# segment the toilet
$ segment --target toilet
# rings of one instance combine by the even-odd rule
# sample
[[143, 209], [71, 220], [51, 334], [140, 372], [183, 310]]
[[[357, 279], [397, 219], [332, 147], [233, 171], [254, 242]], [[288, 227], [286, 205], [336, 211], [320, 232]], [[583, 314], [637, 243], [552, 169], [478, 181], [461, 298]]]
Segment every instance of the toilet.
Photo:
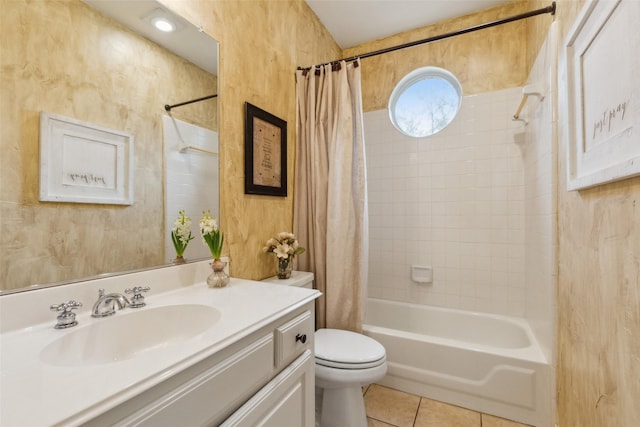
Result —
[[[349, 331], [333, 329], [320, 329], [315, 332], [315, 374], [316, 396], [316, 425], [320, 427], [366, 427], [367, 423], [362, 390], [363, 386], [379, 381], [385, 376], [387, 369], [385, 349], [381, 344], [367, 336]], [[264, 280], [273, 283], [310, 288], [313, 286], [313, 273], [293, 271], [290, 279], [283, 280], [272, 278]]]
[[319, 416], [319, 427], [336, 427], [341, 426], [366, 427], [367, 423], [362, 390], [363, 386], [379, 381], [385, 376], [387, 369], [385, 349], [381, 344], [367, 336], [349, 331], [332, 329], [319, 329], [315, 334], [315, 373], [316, 387], [321, 393], [316, 392], [317, 400], [317, 412]]

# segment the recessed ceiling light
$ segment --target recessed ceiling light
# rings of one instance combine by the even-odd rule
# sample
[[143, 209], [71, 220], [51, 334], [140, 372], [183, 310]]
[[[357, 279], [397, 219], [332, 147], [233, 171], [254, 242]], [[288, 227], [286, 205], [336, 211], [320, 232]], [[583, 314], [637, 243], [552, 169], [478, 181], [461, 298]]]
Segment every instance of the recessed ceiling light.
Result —
[[168, 11], [161, 8], [156, 8], [145, 16], [141, 17], [140, 19], [160, 31], [167, 33], [180, 31], [184, 26], [180, 18]]
[[162, 17], [156, 17], [152, 19], [152, 23], [156, 29], [157, 29], [163, 32], [173, 32], [175, 29], [175, 25], [171, 21], [166, 18]]

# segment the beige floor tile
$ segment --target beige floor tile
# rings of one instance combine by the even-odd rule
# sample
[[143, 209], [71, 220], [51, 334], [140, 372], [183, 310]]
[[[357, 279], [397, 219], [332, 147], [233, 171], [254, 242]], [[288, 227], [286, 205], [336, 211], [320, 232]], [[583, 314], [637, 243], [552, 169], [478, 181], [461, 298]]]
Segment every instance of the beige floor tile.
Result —
[[422, 398], [414, 427], [481, 427], [481, 416], [478, 412], [433, 400], [426, 398]]
[[371, 418], [367, 418], [367, 427], [397, 427], [387, 423]]
[[414, 422], [416, 413], [418, 409], [421, 397], [406, 393], [375, 384], [372, 384], [365, 395], [365, 404], [367, 416], [376, 420], [381, 421], [399, 427], [412, 427]]
[[486, 414], [482, 414], [482, 427], [530, 427], [528, 425], [509, 420], [501, 418]]

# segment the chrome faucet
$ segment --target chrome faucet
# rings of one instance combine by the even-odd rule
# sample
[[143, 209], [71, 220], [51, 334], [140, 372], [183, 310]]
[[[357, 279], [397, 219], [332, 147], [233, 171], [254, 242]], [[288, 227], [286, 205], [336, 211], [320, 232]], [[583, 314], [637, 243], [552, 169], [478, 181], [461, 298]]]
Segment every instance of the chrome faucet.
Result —
[[69, 301], [49, 306], [51, 311], [55, 311], [60, 313], [57, 317], [57, 324], [53, 327], [56, 329], [63, 329], [67, 328], [72, 327], [78, 324], [76, 317], [76, 313], [71, 311], [83, 306], [82, 303], [72, 300]]
[[99, 297], [92, 309], [92, 317], [106, 317], [115, 314], [116, 310], [116, 305], [120, 310], [130, 305], [129, 300], [123, 295], [119, 293], [113, 293], [105, 294], [104, 289], [99, 289]]

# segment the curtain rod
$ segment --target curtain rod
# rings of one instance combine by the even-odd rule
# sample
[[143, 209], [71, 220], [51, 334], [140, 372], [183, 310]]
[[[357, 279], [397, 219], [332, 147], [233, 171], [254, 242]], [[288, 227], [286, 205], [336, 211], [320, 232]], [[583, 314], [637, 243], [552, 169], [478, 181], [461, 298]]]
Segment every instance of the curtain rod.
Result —
[[172, 108], [178, 107], [205, 100], [213, 98], [219, 96], [216, 94], [212, 94], [214, 95], [210, 95], [203, 97], [191, 100], [176, 104], [172, 105], [165, 105], [164, 107], [166, 111], [171, 111]]
[[[419, 45], [425, 44], [460, 35], [484, 29], [512, 22], [543, 14], [548, 14], [555, 15], [556, 9], [556, 3], [554, 0], [551, 5], [547, 7], [486, 23], [438, 35], [412, 42], [375, 51], [330, 62], [317, 65], [314, 67], [319, 67], [343, 61], [349, 62], [379, 55]], [[298, 67], [298, 70], [308, 70], [313, 67]]]

